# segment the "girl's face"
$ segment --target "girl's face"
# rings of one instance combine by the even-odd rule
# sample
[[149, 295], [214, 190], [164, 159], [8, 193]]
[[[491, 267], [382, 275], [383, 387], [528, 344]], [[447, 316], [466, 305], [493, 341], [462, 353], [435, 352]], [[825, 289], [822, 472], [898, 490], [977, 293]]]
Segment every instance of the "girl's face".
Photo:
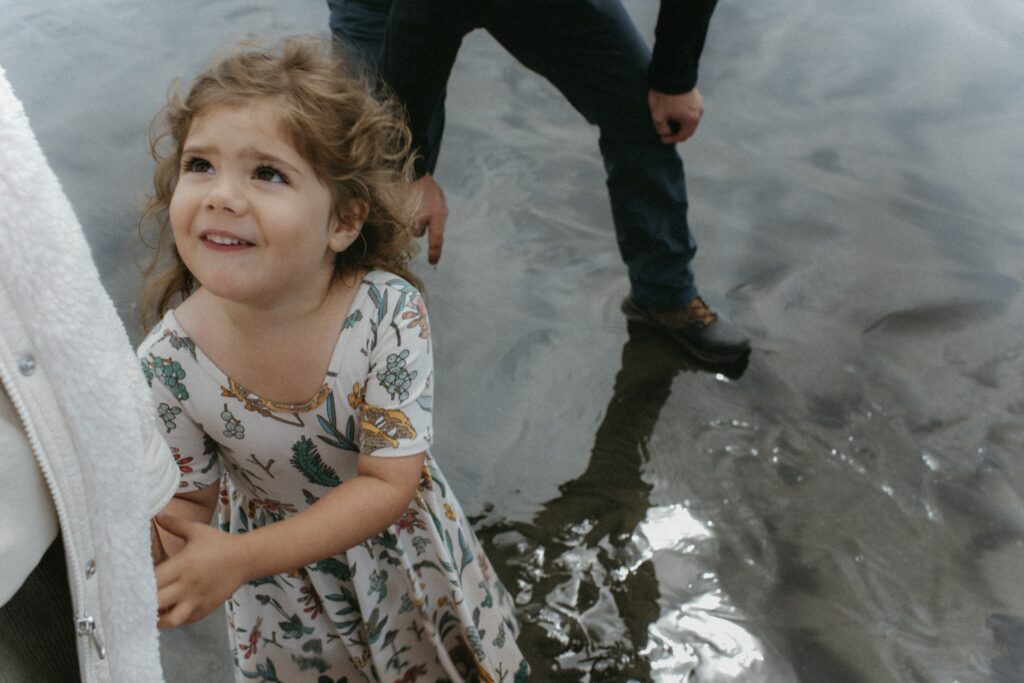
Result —
[[179, 179], [170, 203], [169, 216], [178, 253], [200, 284], [212, 294], [231, 301], [265, 308], [322, 295], [332, 278], [335, 253], [345, 250], [358, 235], [361, 224], [357, 219], [339, 220], [333, 211], [331, 193], [288, 139], [273, 101], [255, 100], [237, 105], [214, 107], [193, 120], [183, 147]]

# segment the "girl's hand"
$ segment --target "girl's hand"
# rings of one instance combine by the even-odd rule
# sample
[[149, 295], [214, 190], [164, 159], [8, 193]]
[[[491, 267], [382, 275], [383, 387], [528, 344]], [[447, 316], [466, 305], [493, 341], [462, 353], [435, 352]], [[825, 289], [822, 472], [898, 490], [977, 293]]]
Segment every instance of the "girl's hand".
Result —
[[162, 628], [175, 627], [199, 620], [223, 604], [241, 584], [247, 580], [238, 549], [239, 537], [215, 529], [206, 524], [160, 513], [155, 519], [162, 529], [184, 540], [184, 548], [155, 567], [158, 592], [159, 614], [158, 626]]
[[161, 540], [159, 532], [155, 520], [151, 520], [151, 552], [153, 564], [156, 565], [168, 558], [168, 554]]

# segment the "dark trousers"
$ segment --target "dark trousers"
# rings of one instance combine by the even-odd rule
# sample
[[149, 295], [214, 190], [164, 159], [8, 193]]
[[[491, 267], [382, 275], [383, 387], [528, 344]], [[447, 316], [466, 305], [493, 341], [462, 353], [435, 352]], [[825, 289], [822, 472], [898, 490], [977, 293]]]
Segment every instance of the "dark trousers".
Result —
[[35, 569], [12, 599], [0, 608], [0, 683], [76, 683], [80, 681], [72, 603], [69, 588], [63, 544], [59, 535]]
[[436, 95], [425, 102], [406, 102], [412, 116], [420, 106], [430, 121], [424, 153], [429, 171], [436, 164], [444, 121], [444, 87], [463, 37], [474, 28], [484, 28], [522, 64], [549, 80], [590, 123], [599, 127], [601, 151], [619, 248], [629, 273], [634, 298], [642, 307], [659, 310], [685, 306], [697, 292], [690, 264], [697, 249], [687, 223], [687, 199], [682, 161], [674, 146], [661, 144], [654, 130], [647, 101], [646, 75], [651, 53], [618, 0], [327, 0], [331, 12], [330, 27], [336, 38], [350, 46], [372, 68], [393, 78], [406, 78], [412, 87], [437, 82]]

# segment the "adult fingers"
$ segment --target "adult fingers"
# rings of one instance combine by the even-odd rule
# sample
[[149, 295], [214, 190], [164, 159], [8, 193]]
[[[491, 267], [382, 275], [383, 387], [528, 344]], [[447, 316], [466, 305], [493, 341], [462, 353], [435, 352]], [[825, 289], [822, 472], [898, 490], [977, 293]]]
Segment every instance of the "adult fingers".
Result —
[[413, 233], [415, 237], [422, 237], [425, 233], [430, 223], [430, 217], [426, 213], [417, 217], [416, 221], [413, 228]]
[[667, 116], [658, 112], [652, 112], [652, 120], [655, 130], [664, 142], [665, 137], [673, 135], [673, 133]]
[[446, 215], [439, 215], [432, 221], [428, 237], [428, 262], [433, 265], [436, 265], [440, 259], [444, 241], [444, 234], [446, 223]]
[[667, 144], [673, 144], [685, 141], [691, 137], [695, 132], [699, 124], [699, 118], [688, 118], [677, 122], [678, 126], [676, 130], [660, 135], [661, 142]]

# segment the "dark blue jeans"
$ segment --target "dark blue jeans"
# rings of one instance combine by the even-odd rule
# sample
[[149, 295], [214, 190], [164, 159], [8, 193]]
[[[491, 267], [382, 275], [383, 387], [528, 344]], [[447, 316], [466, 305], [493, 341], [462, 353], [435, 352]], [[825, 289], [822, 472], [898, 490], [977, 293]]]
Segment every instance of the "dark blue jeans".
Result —
[[[441, 79], [440, 96], [428, 102], [405, 104], [426, 107], [430, 120], [423, 152], [431, 172], [436, 164], [444, 121], [444, 87], [463, 36], [474, 28], [484, 28], [522, 64], [549, 80], [590, 123], [597, 126], [619, 249], [629, 272], [633, 298], [646, 309], [663, 310], [685, 306], [697, 292], [690, 264], [697, 249], [687, 223], [687, 200], [683, 164], [674, 146], [662, 144], [654, 130], [647, 101], [646, 75], [651, 53], [618, 0], [461, 0], [435, 3], [433, 15], [423, 8], [433, 4], [422, 0], [327, 0], [331, 13], [330, 26], [335, 37], [366, 61], [368, 68], [388, 74], [402, 74], [411, 79]], [[404, 47], [420, 42], [431, 59], [418, 60]]]

